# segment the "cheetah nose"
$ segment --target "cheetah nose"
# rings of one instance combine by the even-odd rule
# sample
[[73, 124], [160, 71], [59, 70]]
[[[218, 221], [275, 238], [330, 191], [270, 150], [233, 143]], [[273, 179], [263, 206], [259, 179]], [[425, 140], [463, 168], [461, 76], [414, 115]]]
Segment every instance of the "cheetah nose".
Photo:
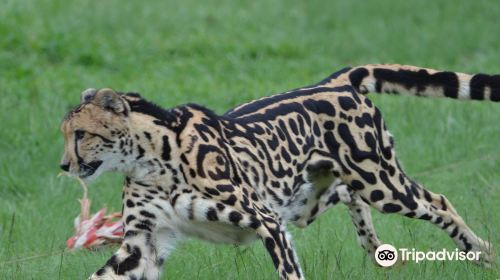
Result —
[[60, 166], [60, 168], [64, 171], [68, 172], [69, 170], [70, 164], [68, 163], [61, 163]]

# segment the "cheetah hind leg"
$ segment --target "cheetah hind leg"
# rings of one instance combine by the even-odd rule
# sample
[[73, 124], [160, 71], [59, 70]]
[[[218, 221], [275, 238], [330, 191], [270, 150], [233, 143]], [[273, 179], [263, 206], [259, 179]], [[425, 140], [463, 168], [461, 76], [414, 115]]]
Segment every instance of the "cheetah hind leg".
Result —
[[424, 198], [430, 205], [426, 210], [430, 212], [426, 218], [438, 215], [434, 221], [431, 217], [430, 221], [448, 232], [450, 236], [454, 241], [460, 250], [467, 252], [474, 252], [479, 253], [479, 260], [473, 262], [477, 264], [490, 268], [494, 262], [494, 256], [493, 247], [489, 241], [482, 240], [471, 230], [446, 197], [441, 194], [435, 194], [422, 188], [424, 194]]
[[482, 240], [470, 229], [451, 204], [443, 195], [435, 194], [423, 188], [422, 186], [411, 179], [402, 171], [398, 164], [398, 170], [391, 175], [389, 171], [381, 170], [380, 175], [382, 184], [371, 185], [358, 192], [370, 205], [383, 213], [397, 213], [410, 218], [415, 218], [429, 221], [446, 232], [450, 236], [461, 251], [468, 252], [474, 252], [479, 255], [479, 260], [472, 261], [486, 267], [491, 267], [494, 260], [494, 255], [492, 245], [487, 241]]
[[377, 235], [372, 221], [371, 210], [368, 204], [367, 204], [356, 194], [351, 195], [351, 201], [344, 204], [348, 207], [349, 215], [351, 216], [352, 222], [356, 230], [358, 244], [363, 248], [367, 255], [371, 258], [374, 263], [376, 263], [375, 258], [375, 252], [378, 247], [382, 244]]
[[354, 226], [357, 234], [357, 239], [358, 243], [375, 264], [374, 254], [378, 246], [382, 244], [378, 238], [377, 234], [372, 221], [371, 210], [368, 204], [363, 201], [359, 195], [353, 192], [351, 188], [344, 184], [339, 180], [334, 180], [330, 187], [318, 198], [318, 210], [315, 214], [308, 218], [308, 223], [310, 223], [323, 213], [340, 202], [347, 206]]

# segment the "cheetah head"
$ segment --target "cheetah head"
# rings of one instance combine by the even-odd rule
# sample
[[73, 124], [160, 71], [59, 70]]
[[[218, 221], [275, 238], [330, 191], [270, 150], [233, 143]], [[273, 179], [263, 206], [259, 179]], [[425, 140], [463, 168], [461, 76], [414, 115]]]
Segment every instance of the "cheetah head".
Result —
[[131, 142], [128, 115], [130, 108], [128, 104], [121, 95], [110, 89], [87, 89], [81, 93], [81, 103], [67, 114], [61, 125], [61, 130], [65, 139], [64, 152], [60, 165], [61, 169], [73, 175], [88, 180], [94, 179], [105, 171], [125, 171], [130, 160], [124, 152], [124, 143], [129, 138]]

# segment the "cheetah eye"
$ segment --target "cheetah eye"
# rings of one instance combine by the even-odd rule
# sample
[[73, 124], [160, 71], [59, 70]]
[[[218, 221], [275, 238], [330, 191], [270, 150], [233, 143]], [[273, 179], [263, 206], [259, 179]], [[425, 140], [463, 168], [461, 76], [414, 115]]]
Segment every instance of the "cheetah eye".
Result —
[[75, 133], [75, 137], [77, 140], [81, 140], [84, 136], [85, 132], [81, 130], [76, 130]]

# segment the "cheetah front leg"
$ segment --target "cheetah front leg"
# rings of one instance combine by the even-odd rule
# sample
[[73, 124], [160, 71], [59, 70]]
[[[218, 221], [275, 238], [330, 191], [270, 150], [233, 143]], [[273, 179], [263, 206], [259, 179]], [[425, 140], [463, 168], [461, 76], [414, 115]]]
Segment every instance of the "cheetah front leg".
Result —
[[136, 228], [127, 227], [125, 235], [122, 244], [118, 251], [107, 261], [105, 265], [92, 275], [89, 279], [95, 280], [122, 279], [160, 279], [163, 270], [162, 267], [165, 259], [175, 244], [175, 235], [168, 229], [155, 230], [154, 234], [148, 230], [139, 230]]
[[267, 216], [261, 222], [261, 226], [256, 230], [264, 245], [272, 259], [281, 280], [289, 280], [304, 279], [289, 233], [285, 231], [284, 227], [278, 223], [275, 219]]
[[169, 213], [173, 211], [169, 204], [160, 200], [154, 202], [157, 207], [149, 207], [139, 203], [140, 196], [137, 198], [129, 195], [130, 191], [126, 191], [124, 198], [123, 223], [124, 225], [124, 238], [118, 251], [107, 261], [105, 265], [90, 277], [90, 279], [159, 279], [163, 271], [163, 265], [166, 258], [174, 248], [176, 243], [181, 239], [181, 235], [175, 230], [170, 227], [171, 221]]

